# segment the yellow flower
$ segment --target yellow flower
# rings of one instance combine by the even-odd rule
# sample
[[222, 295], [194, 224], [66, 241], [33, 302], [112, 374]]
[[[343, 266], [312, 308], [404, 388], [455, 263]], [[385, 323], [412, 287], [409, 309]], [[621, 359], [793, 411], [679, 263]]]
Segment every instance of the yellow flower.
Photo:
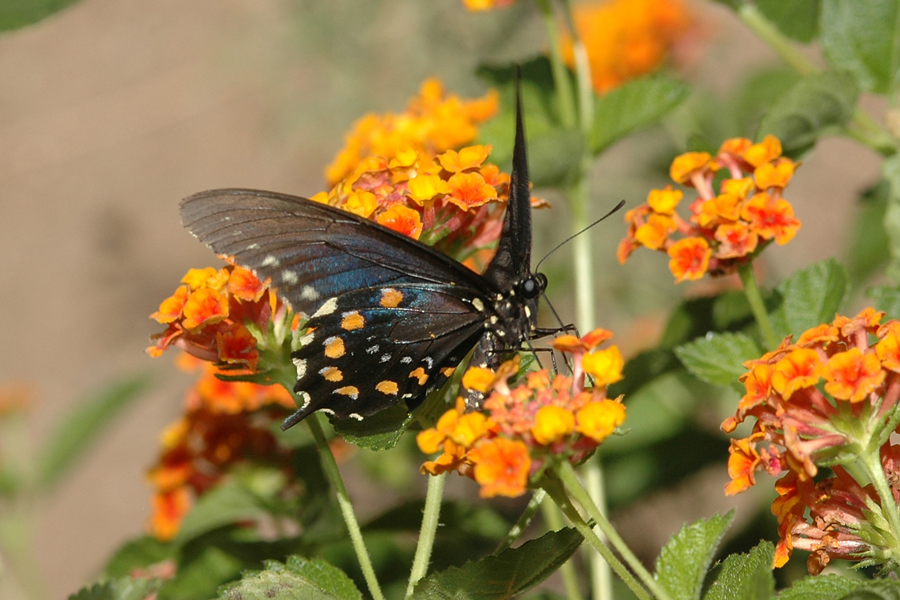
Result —
[[565, 437], [573, 431], [575, 427], [575, 417], [571, 412], [561, 407], [552, 405], [540, 407], [535, 417], [535, 423], [531, 431], [537, 442], [543, 445], [547, 445]]

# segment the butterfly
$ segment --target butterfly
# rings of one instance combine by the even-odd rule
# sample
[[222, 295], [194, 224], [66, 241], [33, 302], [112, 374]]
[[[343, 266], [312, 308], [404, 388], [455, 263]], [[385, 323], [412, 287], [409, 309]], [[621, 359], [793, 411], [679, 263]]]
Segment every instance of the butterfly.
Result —
[[470, 364], [496, 368], [506, 353], [520, 349], [524, 342], [546, 334], [536, 324], [539, 297], [548, 285], [545, 275], [531, 272], [532, 234], [530, 192], [520, 97], [517, 93], [516, 128], [509, 197], [496, 253], [481, 275], [431, 247], [364, 218], [318, 202], [274, 192], [240, 189], [211, 190], [192, 195], [181, 202], [182, 225], [219, 255], [231, 256], [236, 263], [252, 269], [260, 279], [270, 278], [279, 295], [296, 310], [311, 315], [305, 325], [310, 329], [291, 356], [297, 370], [296, 392], [304, 404], [281, 425], [286, 430], [318, 409], [339, 419], [363, 419], [403, 401], [411, 411], [423, 401], [426, 393], [444, 383], [474, 346]]

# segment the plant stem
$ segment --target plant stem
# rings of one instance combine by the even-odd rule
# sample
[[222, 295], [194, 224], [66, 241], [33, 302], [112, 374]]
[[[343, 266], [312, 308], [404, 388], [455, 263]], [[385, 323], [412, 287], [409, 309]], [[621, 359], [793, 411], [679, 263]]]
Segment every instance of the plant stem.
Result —
[[[571, 559], [563, 564], [560, 568], [560, 572], [568, 600], [583, 600], [578, 587], [577, 579]], [[564, 527], [561, 510], [557, 504], [546, 502], [541, 503], [541, 510], [547, 524], [547, 528], [552, 531], [558, 531]], [[538, 491], [546, 498], [546, 491], [542, 489]]]
[[[544, 488], [566, 516], [575, 528], [594, 548], [639, 600], [648, 600], [652, 597], [648, 593], [615, 555], [594, 532], [582, 518], [571, 502], [559, 479], [548, 474], [546, 475], [542, 484]], [[594, 600], [608, 600], [612, 598], [611, 594], [603, 597], [594, 597]]]
[[574, 469], [568, 461], [562, 460], [557, 462], [557, 472], [567, 492], [577, 501], [606, 536], [611, 544], [642, 583], [658, 600], [671, 600], [665, 590], [661, 588], [655, 578], [646, 569], [637, 558], [594, 503], [591, 497], [579, 481]]
[[895, 547], [890, 549], [893, 557], [899, 549], [895, 546], [900, 542], [900, 511], [894, 499], [891, 488], [885, 477], [878, 450], [867, 448], [860, 455], [860, 461], [876, 491], [880, 499], [881, 513], [890, 525], [891, 532], [891, 539]]
[[778, 345], [778, 340], [764, 304], [760, 290], [756, 281], [752, 262], [740, 266], [738, 271], [743, 287], [745, 295], [748, 301], [763, 338], [768, 350], [774, 350]]
[[820, 69], [817, 65], [801, 53], [793, 42], [785, 36], [751, 3], [743, 3], [737, 11], [738, 16], [744, 23], [749, 28], [775, 51], [790, 66], [802, 75], [808, 75], [819, 71]]
[[573, 128], [576, 123], [576, 116], [575, 107], [568, 70], [561, 56], [559, 38], [555, 15], [550, 4], [550, 0], [538, 0], [537, 3], [544, 23], [550, 57], [551, 69], [555, 87], [560, 121], [564, 128]]
[[533, 518], [539, 508], [541, 508], [543, 502], [546, 497], [546, 492], [541, 489], [535, 491], [525, 509], [517, 521], [509, 531], [504, 539], [493, 552], [493, 556], [499, 554], [510, 547], [521, 535]]
[[351, 503], [335, 459], [321, 426], [319, 414], [315, 413], [306, 418], [305, 421], [312, 434], [319, 452], [324, 473], [335, 491], [339, 506], [350, 536], [352, 544], [371, 595], [374, 600], [385, 600], [378, 582]]
[[436, 531], [438, 526], [446, 473], [435, 476], [429, 476], [423, 518], [405, 598], [411, 598], [416, 584], [425, 576], [430, 560], [435, 538]]

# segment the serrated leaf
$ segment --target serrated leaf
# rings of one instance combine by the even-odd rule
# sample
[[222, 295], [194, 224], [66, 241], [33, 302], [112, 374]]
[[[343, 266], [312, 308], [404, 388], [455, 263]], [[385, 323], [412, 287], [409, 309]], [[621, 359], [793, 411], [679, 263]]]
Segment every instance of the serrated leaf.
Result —
[[584, 540], [574, 529], [568, 528], [548, 533], [517, 548], [507, 550], [496, 556], [491, 556], [430, 575], [418, 583], [412, 597], [416, 600], [503, 600], [520, 594], [541, 582], [566, 562]]
[[849, 291], [849, 276], [844, 266], [834, 259], [829, 259], [805, 268], [795, 273], [778, 285], [776, 289], [782, 303], [770, 314], [777, 336], [782, 337], [792, 333], [796, 336], [819, 324], [832, 321], [837, 313], [844, 307]]
[[885, 272], [896, 282], [900, 282], [900, 155], [896, 154], [884, 160], [882, 168], [883, 177], [888, 183], [890, 187], [884, 219], [884, 228], [888, 239], [890, 254], [890, 262]]
[[814, 576], [810, 576], [793, 583], [791, 587], [780, 592], [777, 596], [778, 600], [835, 600], [854, 590], [866, 585], [867, 581], [833, 574], [825, 574]]
[[108, 577], [118, 577], [127, 575], [138, 569], [142, 569], [167, 559], [174, 558], [176, 553], [174, 545], [162, 542], [151, 536], [146, 536], [127, 542], [118, 548], [109, 559], [104, 569], [104, 574]]
[[37, 22], [74, 3], [77, 0], [3, 0], [0, 4], [0, 31], [17, 29]]
[[893, 286], [884, 286], [867, 289], [865, 295], [873, 300], [873, 304], [876, 309], [884, 311], [888, 319], [900, 319], [900, 289]]
[[691, 373], [703, 381], [720, 385], [734, 385], [739, 377], [746, 372], [743, 363], [754, 358], [758, 358], [762, 353], [754, 340], [742, 333], [711, 333], [706, 336], [675, 348], [676, 355]]
[[885, 579], [873, 582], [864, 582], [865, 584], [839, 598], [839, 600], [900, 600], [900, 582]]
[[375, 451], [387, 450], [394, 447], [407, 429], [412, 419], [405, 404], [400, 403], [360, 421], [352, 419], [331, 421], [336, 434], [343, 436], [344, 440], [360, 447]]
[[292, 555], [285, 564], [272, 561], [267, 562], [265, 570], [245, 573], [240, 580], [219, 590], [218, 599], [226, 600], [360, 600], [362, 595], [350, 578], [343, 572], [322, 560], [310, 560]]
[[49, 487], [55, 485], [112, 420], [149, 388], [151, 380], [147, 373], [124, 378], [108, 386], [96, 395], [80, 401], [59, 422], [41, 452], [38, 471], [40, 486]]
[[805, 43], [811, 42], [817, 34], [820, 9], [820, 0], [756, 0], [756, 4], [760, 12], [784, 34], [798, 41]]
[[156, 592], [160, 587], [161, 581], [157, 579], [133, 579], [129, 577], [122, 577], [108, 582], [95, 584], [83, 588], [76, 593], [69, 596], [69, 600], [143, 600]]
[[664, 75], [654, 75], [633, 80], [595, 99], [594, 127], [591, 134], [590, 145], [593, 152], [598, 154], [615, 142], [637, 129], [653, 124], [688, 97], [691, 88], [681, 81]]
[[820, 40], [827, 60], [835, 68], [850, 73], [861, 89], [882, 93], [888, 93], [897, 89], [900, 72], [900, 13], [900, 0], [823, 0], [820, 23], [821, 29]]
[[761, 121], [756, 137], [759, 141], [768, 134], [776, 136], [782, 143], [784, 154], [795, 158], [813, 145], [819, 136], [834, 130], [845, 123], [852, 117], [858, 95], [858, 90], [853, 78], [844, 73], [827, 71], [806, 76], [791, 87], [771, 108]]
[[704, 579], [714, 557], [715, 552], [725, 532], [733, 521], [734, 511], [730, 511], [727, 515], [718, 515], [708, 519], [685, 525], [667, 543], [662, 550], [656, 564], [656, 577], [660, 584], [668, 593], [672, 600], [695, 600], [700, 598]]
[[241, 485], [234, 483], [227, 483], [211, 490], [199, 497], [196, 503], [185, 518], [177, 535], [173, 542], [177, 546], [183, 545], [189, 541], [220, 527], [246, 520], [260, 518], [266, 514], [265, 508], [257, 497]]
[[774, 546], [769, 542], [762, 542], [751, 550], [749, 554], [741, 554], [731, 555], [726, 558], [715, 581], [704, 596], [704, 600], [768, 600], [773, 597], [775, 584], [772, 572], [772, 565], [774, 554]]

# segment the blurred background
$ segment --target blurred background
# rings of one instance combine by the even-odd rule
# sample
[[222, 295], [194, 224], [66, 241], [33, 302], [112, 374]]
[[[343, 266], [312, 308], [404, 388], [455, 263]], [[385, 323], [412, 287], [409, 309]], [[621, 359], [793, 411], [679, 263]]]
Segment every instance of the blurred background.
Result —
[[[219, 0], [215, 2], [192, 0], [82, 0], [36, 24], [0, 35], [0, 309], [0, 383], [24, 385], [31, 400], [28, 425], [35, 445], [65, 421], [68, 407], [124, 375], [151, 371], [154, 385], [99, 440], [49, 497], [33, 504], [38, 564], [52, 598], [64, 597], [95, 577], [110, 552], [125, 539], [142, 533], [149, 513], [149, 492], [143, 473], [156, 457], [159, 431], [178, 416], [189, 377], [177, 372], [168, 356], [153, 361], [144, 352], [150, 334], [162, 328], [148, 319], [189, 268], [218, 264], [212, 253], [180, 227], [177, 202], [189, 194], [216, 187], [256, 187], [307, 196], [326, 189], [323, 174], [355, 120], [367, 112], [399, 112], [427, 76], [438, 76], [451, 92], [471, 98], [486, 91], [473, 72], [479, 63], [522, 60], [542, 51], [543, 30], [529, 3], [485, 14], [463, 12], [459, 0]], [[693, 129], [704, 126], [714, 144], [729, 135], [753, 136], [753, 129], [715, 121], [720, 108], [746, 92], [747, 74], [779, 64], [775, 56], [718, 4], [698, 1], [690, 3], [697, 29], [681, 74], [699, 90], [663, 127], [634, 136], [610, 149], [596, 165], [593, 191], [597, 216], [623, 198], [635, 206], [664, 181], [665, 169]], [[859, 145], [835, 139], [820, 143], [793, 180], [788, 195], [804, 225], [795, 243], [766, 253], [773, 279], [828, 256], [845, 257], [847, 233], [859, 193], [878, 179], [879, 160]], [[612, 255], [624, 231], [618, 216], [592, 231], [597, 250], [601, 325], [612, 329], [626, 354], [655, 343], [673, 299], [702, 292], [705, 284], [673, 286], [662, 259], [639, 252], [625, 268]], [[566, 211], [558, 206], [536, 215], [536, 244], [545, 249], [564, 238]], [[676, 529], [683, 519], [706, 516], [722, 506], [680, 505], [671, 501], [665, 521]], [[567, 311], [565, 255], [548, 269], [561, 310]], [[727, 479], [724, 455], [710, 485], [718, 491]], [[651, 504], [631, 518], [642, 521], [660, 507]], [[16, 453], [14, 444], [0, 438], [0, 453]]]

